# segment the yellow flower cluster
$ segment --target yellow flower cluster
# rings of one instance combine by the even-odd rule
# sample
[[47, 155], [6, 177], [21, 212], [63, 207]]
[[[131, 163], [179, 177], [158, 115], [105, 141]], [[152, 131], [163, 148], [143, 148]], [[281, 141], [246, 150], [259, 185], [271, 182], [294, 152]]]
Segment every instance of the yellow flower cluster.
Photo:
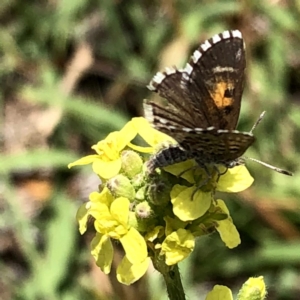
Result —
[[[122, 245], [126, 254], [117, 269], [117, 278], [121, 283], [130, 284], [142, 277], [145, 273], [151, 260], [163, 259], [166, 265], [171, 266], [176, 264], [186, 258], [194, 249], [196, 237], [208, 234], [216, 230], [227, 247], [234, 248], [240, 243], [239, 235], [233, 223], [224, 201], [214, 199], [215, 191], [232, 192], [239, 192], [249, 187], [252, 183], [253, 179], [245, 167], [240, 166], [227, 170], [224, 175], [220, 176], [216, 173], [204, 186], [198, 186], [208, 175], [191, 160], [169, 166], [149, 176], [147, 169], [147, 161], [150, 155], [156, 153], [164, 144], [177, 144], [172, 138], [152, 128], [144, 118], [134, 118], [119, 131], [111, 133], [104, 139], [92, 147], [97, 154], [84, 157], [70, 164], [68, 168], [78, 165], [92, 164], [93, 170], [100, 178], [102, 183], [99, 191], [91, 193], [89, 201], [80, 207], [77, 216], [81, 235], [86, 231], [88, 218], [93, 217], [96, 234], [91, 243], [92, 254], [101, 270], [106, 274], [110, 272], [113, 255], [113, 247], [112, 240], [118, 240]], [[147, 143], [146, 147], [134, 145], [131, 141], [138, 135]]]

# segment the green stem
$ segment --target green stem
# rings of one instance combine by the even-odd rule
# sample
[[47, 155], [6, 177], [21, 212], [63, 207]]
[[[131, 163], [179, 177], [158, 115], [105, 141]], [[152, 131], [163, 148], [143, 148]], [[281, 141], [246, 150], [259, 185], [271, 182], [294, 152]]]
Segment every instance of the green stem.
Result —
[[163, 275], [167, 289], [168, 295], [170, 300], [186, 300], [185, 295], [180, 275], [179, 269], [177, 264], [172, 266], [170, 266], [166, 265], [164, 260], [162, 259], [157, 259], [157, 256], [154, 260], [153, 258], [153, 264], [156, 270], [160, 272]]

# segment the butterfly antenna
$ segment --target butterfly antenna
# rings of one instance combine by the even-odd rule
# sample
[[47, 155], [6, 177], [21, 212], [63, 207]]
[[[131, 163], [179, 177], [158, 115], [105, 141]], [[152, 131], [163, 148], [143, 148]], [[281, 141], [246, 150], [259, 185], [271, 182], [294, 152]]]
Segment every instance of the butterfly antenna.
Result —
[[290, 176], [293, 176], [293, 173], [286, 170], [281, 169], [274, 166], [261, 161], [254, 158], [244, 157], [242, 158], [245, 159], [257, 162], [258, 163], [275, 171], [282, 174]]
[[249, 133], [252, 134], [253, 131], [258, 125], [262, 120], [265, 114], [265, 111], [263, 111], [260, 115], [259, 117], [253, 126]]
[[[293, 176], [293, 173], [286, 170], [281, 169], [269, 164], [256, 159], [254, 158], [244, 157], [241, 159], [245, 160], [245, 159], [249, 160], [254, 161], [260, 164], [277, 172], [285, 175], [292, 176]], [[263, 111], [260, 115], [256, 122], [255, 123], [250, 131], [251, 134], [253, 131], [258, 125], [262, 120], [265, 114], [265, 111]]]

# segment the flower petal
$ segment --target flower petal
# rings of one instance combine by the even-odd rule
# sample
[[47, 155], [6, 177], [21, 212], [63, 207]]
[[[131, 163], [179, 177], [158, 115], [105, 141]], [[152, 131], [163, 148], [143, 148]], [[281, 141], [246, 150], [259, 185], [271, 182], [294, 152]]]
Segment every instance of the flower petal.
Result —
[[121, 225], [126, 226], [127, 226], [129, 214], [129, 207], [130, 203], [128, 199], [124, 197], [119, 197], [112, 202], [110, 209], [112, 217], [120, 223]]
[[164, 142], [169, 142], [173, 144], [175, 144], [176, 143], [174, 139], [167, 135], [153, 128], [152, 127], [148, 121], [144, 118], [140, 117], [136, 118], [133, 118], [132, 121], [138, 133], [150, 146], [154, 147]]
[[130, 141], [132, 141], [136, 135], [137, 135], [138, 131], [133, 120], [131, 120], [119, 131], [119, 135], [117, 145], [117, 149], [120, 151], [124, 149]]
[[227, 192], [239, 192], [244, 190], [251, 186], [254, 180], [247, 169], [244, 165], [240, 165], [242, 166], [237, 166], [233, 168], [229, 168], [225, 174], [220, 177], [216, 188], [218, 191]]
[[164, 168], [165, 171], [170, 173], [176, 176], [179, 176], [185, 179], [189, 182], [191, 183], [195, 183], [194, 174], [192, 168], [196, 166], [196, 164], [194, 160], [187, 160], [187, 161], [176, 163], [172, 165], [165, 167]]
[[143, 261], [139, 263], [132, 264], [127, 258], [126, 255], [117, 269], [117, 280], [121, 283], [128, 285], [132, 284], [133, 283], [142, 277], [146, 272], [148, 268], [150, 262], [150, 258], [148, 257]]
[[108, 134], [108, 135], [105, 139], [100, 141], [96, 144], [92, 146], [92, 149], [97, 152], [101, 158], [102, 159], [108, 161], [114, 160], [118, 158], [120, 150], [118, 148], [118, 142], [121, 137], [120, 136], [120, 132], [116, 131]]
[[180, 229], [166, 237], [166, 238], [162, 244], [162, 248], [161, 251], [165, 256], [167, 265], [172, 265], [176, 264], [186, 258], [193, 250], [195, 246], [195, 241], [194, 237], [191, 233], [190, 231], [184, 229]]
[[105, 187], [104, 188], [100, 193], [98, 192], [92, 192], [89, 196], [89, 200], [92, 202], [97, 203], [97, 202], [105, 204], [109, 208], [114, 199], [111, 193], [108, 189], [109, 188]]
[[233, 300], [232, 292], [231, 291], [228, 287], [219, 285], [215, 285], [212, 291], [209, 292], [206, 297], [205, 300]]
[[222, 240], [225, 244], [227, 247], [231, 249], [236, 247], [241, 243], [240, 236], [234, 224], [233, 223], [232, 219], [229, 214], [229, 211], [224, 201], [219, 199], [218, 201], [217, 199], [217, 206], [221, 208], [227, 215], [228, 213], [228, 218], [224, 220], [218, 221], [216, 221], [218, 225], [216, 228], [219, 233]]
[[108, 235], [110, 237], [118, 240], [128, 232], [127, 225], [126, 227], [122, 225], [117, 221], [109, 214], [107, 215], [102, 215], [104, 216], [100, 218], [102, 219], [98, 219], [94, 222], [94, 226], [97, 232]]
[[195, 186], [189, 187], [188, 188], [184, 186], [179, 185], [175, 185], [171, 192], [171, 201], [173, 205], [173, 212], [179, 219], [183, 221], [187, 221], [194, 220], [204, 215], [211, 206], [211, 193], [206, 193], [199, 190], [194, 193], [195, 189]]
[[97, 266], [99, 266], [102, 271], [106, 274], [110, 273], [111, 265], [113, 258], [113, 248], [110, 240], [106, 235], [102, 235], [98, 233], [96, 233], [96, 235], [93, 239], [91, 243], [91, 253], [94, 258], [95, 258]]
[[84, 234], [87, 228], [87, 222], [90, 215], [89, 213], [90, 203], [88, 202], [83, 204], [79, 207], [79, 208], [76, 215], [76, 219], [79, 224], [79, 232], [82, 234]]
[[109, 208], [105, 203], [97, 202], [90, 202], [91, 205], [89, 210], [89, 214], [98, 221], [101, 221], [106, 218], [110, 216]]
[[163, 236], [164, 232], [164, 227], [162, 226], [155, 226], [155, 228], [154, 228], [148, 232], [145, 236], [145, 240], [150, 241], [152, 242], [158, 238]]
[[128, 146], [134, 150], [138, 152], [151, 154], [155, 151], [153, 147], [148, 147], [138, 146], [134, 144], [130, 143], [128, 143]]
[[121, 168], [122, 163], [120, 158], [117, 159], [112, 161], [104, 161], [100, 159], [95, 160], [93, 163], [93, 170], [96, 174], [105, 179], [109, 179], [117, 175], [119, 172]]
[[143, 262], [146, 258], [148, 254], [147, 250], [147, 246], [145, 241], [143, 237], [135, 228], [131, 227], [127, 234], [124, 235], [120, 240], [126, 254], [127, 259], [133, 264], [135, 264]]
[[81, 158], [72, 163], [68, 164], [68, 167], [69, 169], [74, 166], [81, 165], [86, 165], [92, 163], [97, 159], [99, 159], [99, 155], [95, 154], [93, 155], [89, 155]]

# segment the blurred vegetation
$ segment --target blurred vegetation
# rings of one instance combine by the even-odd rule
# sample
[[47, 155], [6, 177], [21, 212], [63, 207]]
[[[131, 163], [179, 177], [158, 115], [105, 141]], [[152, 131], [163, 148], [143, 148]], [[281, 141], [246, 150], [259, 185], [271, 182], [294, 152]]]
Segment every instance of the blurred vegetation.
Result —
[[226, 249], [214, 235], [199, 240], [192, 259], [182, 264], [182, 275], [189, 299], [200, 299], [215, 284], [224, 284], [235, 290], [250, 276], [263, 275], [268, 285], [269, 299], [299, 299], [300, 255], [300, 178], [299, 174], [300, 122], [300, 1], [294, 1], [143, 1], [132, 0], [122, 1], [100, 0], [15, 1], [2, 0], [0, 6], [0, 97], [1, 101], [0, 214], [0, 299], [13, 299], [164, 299], [164, 290], [156, 272], [149, 272], [149, 282], [143, 281], [128, 288], [120, 287], [113, 278], [107, 278], [96, 268], [89, 252], [89, 237], [80, 238], [75, 220], [76, 208], [99, 183], [86, 168], [68, 171], [65, 165], [83, 155], [91, 152], [90, 147], [113, 130], [118, 130], [129, 118], [142, 114], [142, 99], [153, 97], [145, 87], [155, 73], [167, 66], [182, 66], [200, 42], [226, 29], [238, 29], [242, 31], [247, 49], [247, 79], [238, 129], [248, 132], [262, 111], [267, 110], [265, 118], [255, 131], [257, 141], [247, 155], [295, 172], [294, 177], [281, 175], [251, 161], [247, 166], [255, 179], [254, 186], [239, 195], [221, 195], [230, 207], [232, 216], [241, 234], [242, 244], [235, 250]]

